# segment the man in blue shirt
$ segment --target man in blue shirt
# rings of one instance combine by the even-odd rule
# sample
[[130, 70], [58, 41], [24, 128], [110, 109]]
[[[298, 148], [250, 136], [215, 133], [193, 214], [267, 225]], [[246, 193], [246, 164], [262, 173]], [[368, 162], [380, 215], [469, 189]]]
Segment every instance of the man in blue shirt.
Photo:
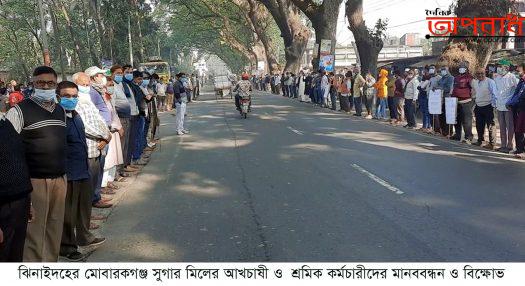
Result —
[[78, 87], [75, 83], [68, 81], [62, 81], [57, 88], [60, 103], [66, 112], [67, 144], [67, 163], [66, 167], [67, 179], [67, 190], [65, 204], [64, 226], [60, 248], [60, 255], [71, 261], [81, 261], [85, 256], [78, 251], [78, 246], [98, 246], [105, 242], [105, 238], [97, 238], [89, 231], [92, 206], [92, 186], [88, 169], [88, 149], [83, 121], [80, 116], [75, 110], [78, 102]]

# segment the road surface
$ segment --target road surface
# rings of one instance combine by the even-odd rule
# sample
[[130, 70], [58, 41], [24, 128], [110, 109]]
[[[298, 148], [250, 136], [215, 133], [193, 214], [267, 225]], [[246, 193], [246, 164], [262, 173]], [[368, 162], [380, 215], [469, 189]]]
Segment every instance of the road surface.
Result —
[[525, 261], [525, 163], [500, 155], [374, 121], [357, 118], [274, 95], [258, 93], [254, 100], [254, 109], [247, 120], [241, 119], [230, 100], [215, 100], [209, 95], [202, 101], [189, 104], [187, 126], [192, 134], [176, 137], [174, 129], [175, 117], [169, 113], [162, 114], [161, 144], [148, 165], [129, 188], [101, 230], [109, 241], [89, 257], [89, 261], [152, 261], [183, 262], [328, 261]]

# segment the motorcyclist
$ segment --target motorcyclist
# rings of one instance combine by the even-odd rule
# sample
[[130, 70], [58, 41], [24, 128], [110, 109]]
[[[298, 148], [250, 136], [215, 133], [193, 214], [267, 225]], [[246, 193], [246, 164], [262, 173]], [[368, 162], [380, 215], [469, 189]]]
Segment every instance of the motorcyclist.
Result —
[[249, 79], [249, 75], [245, 73], [241, 76], [241, 81], [238, 82], [235, 87], [233, 91], [238, 93], [235, 96], [235, 104], [238, 111], [240, 111], [240, 101], [241, 97], [248, 97], [250, 101], [249, 106], [249, 111], [251, 108], [251, 98], [252, 84]]

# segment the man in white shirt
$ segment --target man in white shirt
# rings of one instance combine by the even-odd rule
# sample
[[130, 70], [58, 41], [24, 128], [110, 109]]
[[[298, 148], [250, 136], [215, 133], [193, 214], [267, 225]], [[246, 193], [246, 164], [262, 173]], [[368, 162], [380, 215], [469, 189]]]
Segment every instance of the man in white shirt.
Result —
[[513, 116], [512, 111], [507, 109], [506, 104], [514, 93], [519, 81], [515, 75], [509, 72], [510, 66], [510, 62], [506, 60], [501, 60], [497, 69], [497, 76], [495, 77], [495, 81], [497, 89], [496, 100], [496, 106], [500, 131], [501, 147], [497, 151], [505, 153], [510, 153], [513, 149], [514, 129]]
[[487, 127], [489, 134], [489, 143], [483, 147], [492, 150], [493, 150], [495, 145], [495, 138], [494, 129], [495, 125], [494, 116], [494, 109], [496, 102], [497, 87], [495, 82], [490, 78], [486, 77], [484, 68], [480, 68], [475, 72], [476, 79], [472, 80], [472, 85], [475, 96], [475, 107], [474, 111], [476, 119], [476, 127], [478, 139], [477, 142], [472, 145], [482, 146], [484, 139], [485, 126]]
[[409, 71], [406, 81], [404, 94], [405, 102], [404, 108], [405, 114], [407, 121], [407, 125], [403, 126], [406, 128], [413, 129], [416, 127], [415, 110], [415, 103], [418, 98], [418, 90], [417, 88], [419, 85], [417, 68]]

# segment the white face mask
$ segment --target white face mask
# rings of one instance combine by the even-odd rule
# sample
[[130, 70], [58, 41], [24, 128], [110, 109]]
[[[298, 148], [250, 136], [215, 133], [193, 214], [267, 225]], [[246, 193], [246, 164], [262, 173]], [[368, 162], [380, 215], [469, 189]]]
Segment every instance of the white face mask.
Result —
[[499, 67], [497, 68], [497, 72], [499, 75], [503, 75], [502, 76], [507, 74], [508, 71], [504, 68]]
[[88, 86], [78, 86], [79, 93], [85, 94], [89, 94], [90, 90], [90, 87]]
[[434, 74], [435, 73], [435, 69], [429, 69], [429, 74]]
[[106, 89], [107, 93], [113, 95], [114, 93], [114, 86], [108, 86]]
[[446, 70], [442, 70], [441, 73], [442, 76], [446, 76], [448, 74]]
[[34, 96], [44, 101], [49, 101], [53, 100], [56, 96], [56, 90], [54, 89], [47, 90], [41, 89], [35, 89]]
[[466, 73], [467, 69], [465, 68], [459, 68], [459, 73], [464, 74]]

